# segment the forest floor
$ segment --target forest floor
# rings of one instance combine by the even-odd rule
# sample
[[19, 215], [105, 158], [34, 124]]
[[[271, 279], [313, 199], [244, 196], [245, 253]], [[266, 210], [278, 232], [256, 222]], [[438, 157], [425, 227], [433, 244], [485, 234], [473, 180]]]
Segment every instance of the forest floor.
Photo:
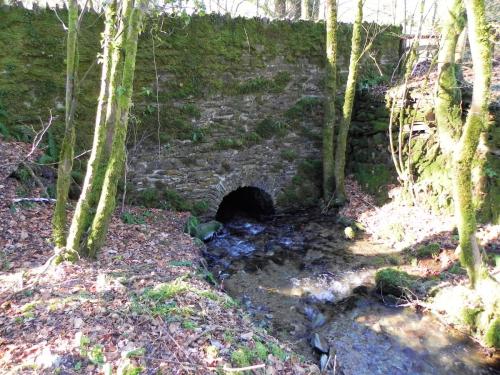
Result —
[[[217, 282], [204, 265], [200, 244], [184, 233], [184, 225], [189, 214], [161, 210], [126, 207], [122, 215], [113, 217], [105, 245], [96, 261], [82, 260], [76, 264], [64, 263], [58, 266], [44, 267], [53, 252], [51, 241], [51, 220], [53, 207], [52, 203], [14, 202], [20, 186], [19, 180], [7, 177], [29, 149], [19, 144], [8, 145], [0, 140], [0, 160], [6, 160], [0, 169], [0, 373], [62, 373], [66, 374], [111, 373], [127, 374], [150, 373], [211, 373], [254, 365], [257, 373], [301, 374], [320, 373], [317, 365], [305, 361], [263, 329], [257, 328], [236, 301], [219, 289]], [[456, 236], [453, 232], [453, 222], [449, 216], [437, 216], [422, 208], [406, 205], [396, 199], [382, 207], [376, 207], [372, 198], [361, 190], [354, 180], [348, 179], [349, 203], [339, 214], [362, 222], [374, 240], [383, 242], [398, 250], [405, 249], [406, 270], [422, 276], [438, 275], [449, 270], [456, 261]], [[478, 235], [481, 243], [489, 253], [498, 252], [500, 226], [481, 226]], [[419, 249], [431, 243], [438, 243], [440, 251], [420, 258]], [[466, 285], [465, 273], [456, 274], [449, 273], [446, 280], [455, 285]]]
[[[96, 261], [82, 260], [75, 264], [65, 263], [47, 268], [43, 266], [53, 253], [51, 231], [52, 203], [13, 202], [20, 182], [12, 178], [2, 178], [0, 188], [0, 373], [108, 373], [137, 374], [141, 372], [177, 374], [189, 373], [204, 374], [252, 364], [259, 368], [265, 367], [266, 374], [319, 373], [317, 366], [305, 362], [262, 329], [254, 327], [248, 317], [229, 296], [219, 290], [213, 277], [204, 267], [200, 247], [182, 230], [189, 214], [154, 209], [126, 208], [126, 214], [113, 217], [105, 245]], [[26, 153], [25, 146], [0, 144], [1, 160], [20, 160]], [[4, 163], [2, 172], [5, 177], [13, 170]]]

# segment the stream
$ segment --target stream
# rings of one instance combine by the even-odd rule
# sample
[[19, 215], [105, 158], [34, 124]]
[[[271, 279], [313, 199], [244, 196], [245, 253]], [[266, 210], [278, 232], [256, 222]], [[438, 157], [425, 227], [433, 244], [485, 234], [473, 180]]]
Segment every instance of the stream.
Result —
[[319, 363], [326, 360], [328, 352], [335, 354], [336, 374], [385, 374], [500, 374], [499, 358], [489, 358], [467, 337], [444, 326], [429, 314], [421, 314], [410, 308], [390, 307], [373, 294], [374, 275], [377, 268], [391, 265], [395, 254], [393, 250], [362, 237], [350, 242], [344, 239], [343, 226], [335, 223], [335, 218], [305, 212], [292, 215], [275, 215], [261, 221], [245, 218], [235, 218], [226, 224], [221, 232], [207, 243], [206, 257], [213, 273], [220, 279], [225, 290], [244, 305], [257, 326], [269, 328], [275, 336], [290, 343], [292, 349], [306, 358]]

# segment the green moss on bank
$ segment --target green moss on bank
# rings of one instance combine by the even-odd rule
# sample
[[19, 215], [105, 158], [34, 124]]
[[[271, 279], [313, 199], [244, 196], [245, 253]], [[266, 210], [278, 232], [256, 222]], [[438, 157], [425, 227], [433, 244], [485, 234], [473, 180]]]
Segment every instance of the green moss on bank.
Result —
[[403, 271], [401, 271], [391, 268], [388, 268], [377, 271], [375, 278], [376, 286], [379, 291], [383, 294], [389, 294], [398, 297], [406, 296], [411, 298], [416, 285], [417, 278]]

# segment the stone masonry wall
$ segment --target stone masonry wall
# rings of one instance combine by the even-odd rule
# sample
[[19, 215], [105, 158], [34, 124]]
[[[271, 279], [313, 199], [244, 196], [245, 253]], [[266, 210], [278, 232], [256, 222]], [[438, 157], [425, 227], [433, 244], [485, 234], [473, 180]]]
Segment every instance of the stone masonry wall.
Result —
[[[225, 194], [241, 186], [253, 186], [261, 188], [270, 194], [279, 209], [312, 203], [319, 195], [321, 126], [323, 117], [322, 105], [324, 90], [324, 23], [234, 19], [212, 15], [192, 18], [187, 25], [183, 19], [148, 19], [139, 43], [132, 115], [129, 125], [127, 183], [128, 197], [132, 203], [155, 205], [213, 213]], [[29, 11], [19, 8], [0, 7], [0, 43], [6, 53], [0, 54], [0, 121], [11, 134], [19, 134], [25, 127], [36, 126], [52, 111], [54, 124], [49, 136], [57, 142], [61, 137], [64, 117], [64, 32], [52, 10]], [[78, 132], [78, 151], [88, 149], [91, 143], [100, 71], [100, 66], [92, 64], [98, 51], [102, 21], [92, 13], [84, 18], [80, 41], [80, 76], [89, 71], [81, 88], [80, 101], [76, 117]], [[370, 58], [363, 59], [360, 82], [365, 86], [380, 80], [379, 67], [386, 77], [390, 76], [399, 59], [399, 28], [389, 28], [377, 39], [371, 51], [378, 65]], [[339, 108], [348, 65], [351, 33], [351, 25], [339, 25]], [[84, 160], [75, 162], [75, 180], [80, 182], [85, 164]], [[66, 18], [66, 11], [59, 11], [59, 17]]]

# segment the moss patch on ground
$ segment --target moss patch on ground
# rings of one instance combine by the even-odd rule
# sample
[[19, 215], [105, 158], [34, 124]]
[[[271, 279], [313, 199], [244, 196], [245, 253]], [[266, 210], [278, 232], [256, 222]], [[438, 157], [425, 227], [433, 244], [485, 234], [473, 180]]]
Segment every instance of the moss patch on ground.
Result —
[[393, 268], [388, 268], [377, 271], [375, 279], [377, 289], [383, 294], [389, 294], [398, 297], [412, 297], [412, 291], [415, 289], [418, 278], [407, 273]]

